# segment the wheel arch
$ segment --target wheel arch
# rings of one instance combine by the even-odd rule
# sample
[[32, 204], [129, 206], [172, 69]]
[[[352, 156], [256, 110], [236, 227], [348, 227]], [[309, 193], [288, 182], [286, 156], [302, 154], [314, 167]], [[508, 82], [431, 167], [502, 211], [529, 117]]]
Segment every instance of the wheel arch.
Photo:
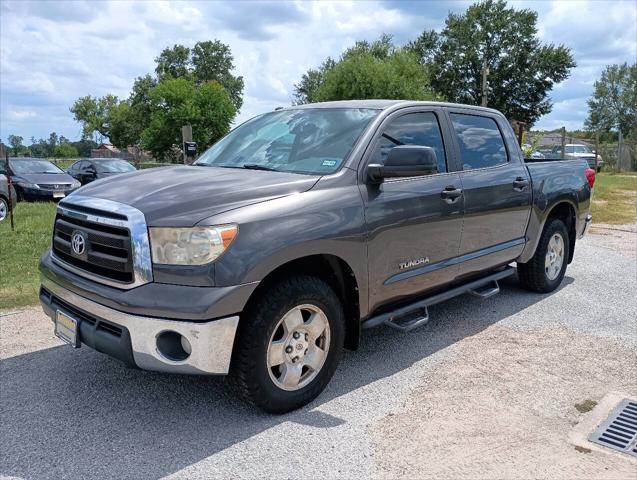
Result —
[[334, 291], [339, 298], [343, 307], [345, 316], [345, 347], [350, 350], [356, 350], [359, 344], [360, 330], [360, 296], [359, 283], [353, 270], [347, 262], [338, 256], [330, 254], [313, 254], [288, 261], [280, 265], [266, 275], [248, 299], [245, 309], [269, 288], [273, 284], [289, 276], [303, 274], [317, 277], [326, 282]]
[[541, 235], [549, 221], [554, 218], [558, 218], [565, 223], [569, 236], [569, 254], [568, 263], [572, 263], [576, 238], [577, 211], [577, 207], [574, 201], [569, 197], [563, 197], [556, 201], [549, 207], [543, 213], [541, 222], [536, 222], [537, 227], [532, 227], [533, 222], [531, 222], [526, 237], [532, 239], [532, 248], [527, 248], [523, 253], [518, 260], [522, 263], [529, 261], [536, 251]]

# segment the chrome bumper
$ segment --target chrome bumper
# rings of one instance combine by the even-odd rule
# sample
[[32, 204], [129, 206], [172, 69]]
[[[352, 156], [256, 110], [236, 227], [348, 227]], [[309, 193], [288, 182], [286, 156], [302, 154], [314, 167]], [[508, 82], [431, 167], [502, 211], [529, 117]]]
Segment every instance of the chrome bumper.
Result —
[[[118, 311], [89, 300], [66, 289], [42, 275], [41, 280], [42, 286], [57, 298], [89, 315], [126, 328], [130, 334], [133, 359], [139, 368], [149, 370], [190, 374], [228, 374], [234, 340], [239, 317], [234, 316], [206, 322], [178, 321], [133, 315]], [[185, 337], [190, 345], [190, 354], [183, 360], [177, 361], [166, 358], [157, 348], [157, 337], [164, 332], [175, 332]]]
[[592, 217], [590, 214], [586, 217], [580, 238], [582, 238], [588, 231], [592, 223]]

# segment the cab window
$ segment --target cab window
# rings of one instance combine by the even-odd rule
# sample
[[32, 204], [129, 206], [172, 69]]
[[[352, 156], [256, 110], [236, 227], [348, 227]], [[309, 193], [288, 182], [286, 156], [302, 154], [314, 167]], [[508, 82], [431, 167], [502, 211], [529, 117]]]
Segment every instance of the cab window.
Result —
[[438, 172], [442, 173], [447, 171], [445, 158], [445, 151], [440, 128], [436, 115], [431, 112], [419, 112], [406, 114], [395, 119], [386, 127], [377, 142], [372, 155], [371, 163], [377, 163], [384, 164], [390, 150], [396, 146], [401, 145], [413, 145], [430, 147], [435, 151], [438, 163]]
[[460, 153], [463, 170], [468, 170], [485, 168], [507, 163], [508, 159], [503, 137], [494, 119], [482, 116], [450, 113], [452, 123], [460, 148]]

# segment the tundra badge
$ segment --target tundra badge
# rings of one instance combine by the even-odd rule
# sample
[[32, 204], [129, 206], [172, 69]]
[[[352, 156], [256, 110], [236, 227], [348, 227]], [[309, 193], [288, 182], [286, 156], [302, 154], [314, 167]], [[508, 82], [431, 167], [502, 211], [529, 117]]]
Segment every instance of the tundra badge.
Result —
[[399, 269], [401, 270], [414, 267], [420, 265], [428, 264], [429, 262], [429, 258], [427, 257], [422, 257], [420, 258], [399, 263]]

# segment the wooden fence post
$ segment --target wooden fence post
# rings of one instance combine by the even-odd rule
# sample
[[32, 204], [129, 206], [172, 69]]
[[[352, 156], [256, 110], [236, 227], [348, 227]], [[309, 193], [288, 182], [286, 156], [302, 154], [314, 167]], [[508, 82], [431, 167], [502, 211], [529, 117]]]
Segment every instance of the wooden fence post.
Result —
[[596, 131], [595, 138], [595, 169], [597, 173], [598, 168], [599, 148], [599, 131]]
[[14, 210], [13, 206], [12, 193], [13, 188], [12, 183], [10, 164], [9, 157], [9, 150], [4, 147], [5, 155], [5, 168], [7, 180], [8, 188], [8, 212], [10, 220], [11, 230], [14, 231], [14, 216], [13, 212]]
[[192, 125], [186, 125], [182, 127], [182, 142], [183, 160], [184, 164], [188, 165], [190, 160], [186, 153], [185, 144], [187, 142], [192, 142]]

